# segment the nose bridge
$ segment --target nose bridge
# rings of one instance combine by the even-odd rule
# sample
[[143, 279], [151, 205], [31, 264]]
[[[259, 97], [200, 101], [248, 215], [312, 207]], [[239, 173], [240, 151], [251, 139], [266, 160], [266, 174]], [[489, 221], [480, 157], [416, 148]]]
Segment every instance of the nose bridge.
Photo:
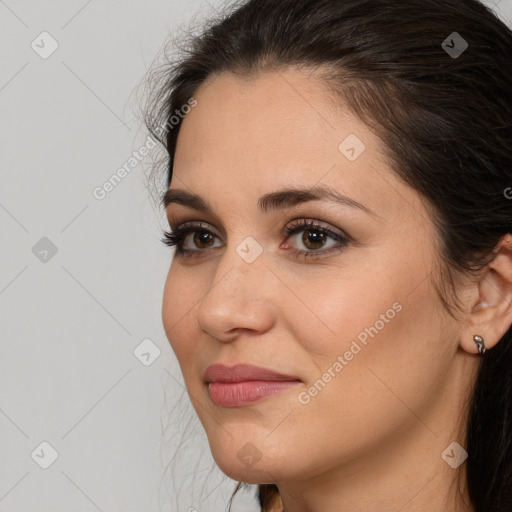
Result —
[[228, 243], [217, 268], [212, 286], [216, 288], [220, 286], [223, 293], [231, 289], [235, 290], [235, 294], [240, 298], [246, 297], [250, 300], [253, 295], [255, 299], [260, 294], [265, 294], [260, 284], [266, 282], [265, 275], [268, 271], [265, 260], [263, 246], [253, 236], [248, 236], [234, 243]]
[[221, 339], [225, 338], [228, 332], [236, 328], [260, 330], [267, 330], [272, 322], [272, 307], [268, 276], [264, 275], [268, 272], [262, 248], [252, 237], [248, 237], [235, 246], [227, 247], [220, 259], [209, 290], [199, 303], [197, 310], [198, 322], [202, 328], [216, 338]]

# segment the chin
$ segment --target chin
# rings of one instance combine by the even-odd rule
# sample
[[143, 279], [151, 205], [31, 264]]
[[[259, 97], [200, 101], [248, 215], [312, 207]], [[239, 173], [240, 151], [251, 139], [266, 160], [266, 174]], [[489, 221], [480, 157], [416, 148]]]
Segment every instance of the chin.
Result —
[[244, 464], [237, 460], [230, 460], [220, 459], [214, 458], [220, 470], [227, 476], [233, 480], [243, 482], [249, 484], [270, 484], [282, 479], [285, 475], [286, 471], [283, 472], [283, 468], [275, 467], [272, 465], [263, 464], [261, 461], [253, 467], [249, 468]]
[[233, 480], [240, 481], [250, 484], [257, 484], [272, 483], [283, 478], [289, 477], [288, 473], [290, 468], [286, 465], [294, 458], [285, 457], [281, 447], [279, 455], [275, 451], [275, 447], [269, 446], [262, 447], [263, 441], [259, 442], [255, 440], [252, 442], [239, 439], [231, 439], [227, 442], [222, 443], [214, 443], [210, 442], [210, 448], [214, 459], [221, 471]]

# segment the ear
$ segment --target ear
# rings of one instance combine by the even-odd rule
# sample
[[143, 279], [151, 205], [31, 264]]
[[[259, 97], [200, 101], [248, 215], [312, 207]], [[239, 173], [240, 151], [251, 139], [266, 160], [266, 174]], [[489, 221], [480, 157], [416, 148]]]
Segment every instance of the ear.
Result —
[[512, 322], [512, 234], [507, 234], [501, 238], [494, 251], [495, 256], [482, 273], [478, 280], [472, 285], [465, 326], [462, 330], [460, 344], [466, 352], [478, 354], [478, 348], [473, 339], [476, 334], [483, 337], [486, 349], [490, 349], [496, 345], [511, 326]]

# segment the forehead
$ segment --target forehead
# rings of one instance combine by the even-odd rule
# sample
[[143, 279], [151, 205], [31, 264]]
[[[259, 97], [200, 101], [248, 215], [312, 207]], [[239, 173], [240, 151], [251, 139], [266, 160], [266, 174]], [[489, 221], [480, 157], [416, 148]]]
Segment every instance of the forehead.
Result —
[[[177, 184], [170, 187], [183, 188], [183, 183], [195, 193], [212, 197], [211, 202], [215, 203], [215, 197], [238, 195], [247, 199], [279, 188], [292, 186], [311, 187], [320, 183], [333, 187], [361, 202], [369, 201], [379, 209], [391, 209], [401, 199], [395, 188], [404, 186], [386, 165], [380, 139], [339, 101], [335, 101], [326, 86], [313, 79], [305, 71], [289, 69], [285, 71], [262, 73], [250, 78], [243, 78], [227, 73], [219, 75], [203, 84], [194, 95], [198, 105], [186, 115], [181, 128], [175, 155], [174, 168]], [[402, 193], [414, 193], [411, 189]]]
[[330, 99], [327, 88], [312, 78], [304, 71], [290, 69], [285, 71], [263, 73], [246, 78], [227, 73], [215, 76], [200, 87], [194, 96], [198, 104], [185, 118], [180, 131], [179, 146], [195, 145], [194, 150], [201, 154], [207, 151], [211, 153], [213, 149], [210, 144], [203, 146], [195, 143], [194, 139], [201, 142], [214, 144], [216, 153], [231, 154], [238, 148], [244, 148], [246, 155], [276, 158], [285, 151], [292, 148], [300, 154], [311, 154], [311, 145], [316, 146], [316, 152], [336, 149], [344, 130], [340, 123], [345, 121], [345, 129], [356, 129], [361, 137], [367, 139], [371, 136], [366, 127], [340, 105]]

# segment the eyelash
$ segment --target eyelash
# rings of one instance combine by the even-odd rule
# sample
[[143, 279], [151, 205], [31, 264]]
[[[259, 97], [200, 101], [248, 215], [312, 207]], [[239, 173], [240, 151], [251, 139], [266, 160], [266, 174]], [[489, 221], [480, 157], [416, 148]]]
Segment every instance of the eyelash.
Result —
[[[324, 251], [320, 249], [307, 251], [295, 249], [287, 249], [294, 257], [311, 258], [316, 258], [328, 256], [334, 252], [339, 252], [345, 249], [351, 241], [349, 237], [334, 232], [311, 220], [302, 219], [292, 225], [286, 227], [283, 232], [287, 239], [292, 235], [307, 230], [318, 232], [336, 240], [338, 244], [330, 247]], [[175, 256], [180, 257], [189, 257], [194, 255], [191, 253], [207, 252], [209, 249], [184, 249], [183, 243], [187, 235], [191, 233], [208, 233], [217, 236], [201, 224], [190, 224], [183, 227], [176, 228], [173, 232], [164, 231], [161, 241], [166, 245], [170, 247], [176, 247]]]

